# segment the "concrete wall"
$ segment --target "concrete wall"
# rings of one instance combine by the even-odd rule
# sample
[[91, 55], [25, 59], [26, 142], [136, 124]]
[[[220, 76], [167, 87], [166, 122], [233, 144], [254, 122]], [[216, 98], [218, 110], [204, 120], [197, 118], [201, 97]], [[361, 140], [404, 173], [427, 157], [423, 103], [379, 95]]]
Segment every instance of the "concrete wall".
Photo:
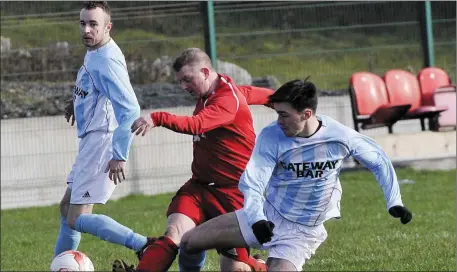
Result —
[[[75, 127], [70, 127], [63, 116], [1, 120], [1, 209], [58, 204], [66, 188], [65, 181], [76, 156], [78, 144]], [[127, 168], [127, 180], [118, 187], [113, 196], [114, 200], [132, 193], [154, 194], [176, 191], [190, 176], [190, 167], [192, 159], [192, 136], [179, 134], [163, 128], [155, 128], [145, 137], [137, 137], [133, 143]], [[419, 120], [400, 121], [394, 128], [395, 134], [389, 136], [385, 128], [363, 131], [381, 144], [394, 161], [422, 158], [455, 157], [456, 153], [455, 138], [455, 131], [447, 132], [420, 132]], [[328, 115], [353, 128], [349, 97], [320, 97], [319, 113]], [[251, 106], [255, 129], [257, 133], [265, 126], [277, 118], [273, 110], [260, 106]], [[161, 109], [179, 115], [191, 115], [193, 107]], [[149, 110], [142, 113], [147, 114]]]

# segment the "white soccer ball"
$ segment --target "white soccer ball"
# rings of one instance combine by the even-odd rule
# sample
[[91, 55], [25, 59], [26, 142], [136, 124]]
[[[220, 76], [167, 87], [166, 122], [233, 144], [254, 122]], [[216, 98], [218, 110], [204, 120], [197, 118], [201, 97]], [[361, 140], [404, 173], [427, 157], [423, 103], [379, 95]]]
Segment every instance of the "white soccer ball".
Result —
[[72, 250], [68, 250], [56, 256], [53, 260], [51, 264], [51, 271], [94, 271], [94, 267], [92, 261], [84, 253], [77, 251]]

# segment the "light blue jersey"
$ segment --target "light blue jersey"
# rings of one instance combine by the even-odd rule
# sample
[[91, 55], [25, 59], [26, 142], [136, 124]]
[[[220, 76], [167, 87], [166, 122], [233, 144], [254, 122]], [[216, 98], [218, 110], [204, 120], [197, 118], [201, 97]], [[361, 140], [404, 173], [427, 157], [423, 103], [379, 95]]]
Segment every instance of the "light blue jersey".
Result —
[[253, 153], [241, 178], [239, 186], [244, 195], [244, 211], [248, 220], [249, 226], [260, 220], [267, 220], [262, 209], [265, 197], [284, 218], [307, 226], [316, 226], [331, 218], [340, 217], [340, 210], [341, 186], [339, 178], [343, 160], [351, 156], [373, 172], [384, 193], [388, 209], [393, 206], [399, 205], [403, 206], [396, 174], [389, 158], [379, 145], [370, 138], [324, 115], [317, 116], [323, 125], [315, 134], [308, 138], [298, 137], [287, 137], [275, 122], [263, 129], [257, 139]]
[[109, 42], [99, 49], [87, 52], [83, 64], [78, 73], [76, 83], [73, 94], [75, 118], [76, 118], [78, 138], [82, 138], [89, 133], [93, 131], [99, 131], [114, 132], [113, 137], [113, 159], [127, 161], [129, 150], [133, 137], [130, 128], [133, 123], [140, 115], [140, 108], [137, 99], [130, 82], [124, 55], [112, 38]]

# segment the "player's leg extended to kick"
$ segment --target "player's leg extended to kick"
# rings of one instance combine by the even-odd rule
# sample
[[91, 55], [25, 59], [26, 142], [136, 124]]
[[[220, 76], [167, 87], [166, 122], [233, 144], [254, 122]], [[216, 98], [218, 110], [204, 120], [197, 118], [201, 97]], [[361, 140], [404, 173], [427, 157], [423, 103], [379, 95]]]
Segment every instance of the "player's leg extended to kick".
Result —
[[[149, 244], [142, 254], [140, 261], [136, 269], [132, 269], [131, 267], [121, 260], [115, 260], [113, 264], [113, 271], [119, 272], [124, 271], [167, 271], [170, 267], [177, 256], [183, 235], [188, 231], [196, 227], [196, 223], [189, 217], [180, 213], [172, 213], [167, 218], [167, 228], [163, 236], [157, 238], [153, 243]], [[205, 258], [205, 254], [201, 252], [197, 252], [197, 254], [181, 253], [180, 259], [183, 258], [180, 262], [180, 271], [185, 271], [189, 270], [194, 271], [198, 271], [203, 264]]]
[[[141, 259], [136, 271], [167, 271], [170, 267], [177, 256], [182, 236], [188, 231], [196, 227], [196, 223], [189, 217], [180, 213], [171, 213], [167, 219], [167, 228], [163, 236], [159, 237], [150, 245], [146, 248]], [[115, 261], [115, 266], [121, 262]], [[118, 269], [117, 271], [122, 271], [122, 269]]]
[[60, 204], [61, 216], [61, 226], [55, 249], [55, 255], [59, 254], [64, 251], [72, 249], [76, 250], [79, 244], [81, 233], [89, 233], [100, 238], [100, 239], [121, 245], [134, 250], [138, 251], [147, 243], [147, 238], [134, 232], [130, 229], [124, 226], [107, 216], [98, 214], [92, 214], [94, 204], [70, 204], [71, 194], [72, 190], [68, 187]]
[[[248, 246], [244, 239], [235, 213], [231, 212], [212, 219], [200, 225], [196, 228], [191, 230], [184, 235], [181, 241], [181, 248], [189, 253], [195, 253], [204, 250], [219, 248], [239, 248], [248, 247]], [[268, 268], [268, 271], [297, 271], [295, 265], [288, 260], [276, 258], [268, 258], [267, 264]], [[237, 271], [229, 264], [225, 264], [223, 268], [221, 259], [221, 271]]]
[[234, 212], [224, 214], [214, 218], [185, 233], [181, 240], [182, 246], [180, 247], [189, 253], [196, 253], [205, 250], [219, 248], [243, 248], [248, 247], [242, 235], [239, 227], [237, 218]]
[[98, 214], [92, 214], [93, 204], [70, 204], [67, 216], [67, 224], [74, 230], [84, 233], [88, 233], [98, 237], [99, 239], [124, 246], [135, 251], [140, 251], [148, 241], [146, 237], [134, 232], [129, 228], [119, 223], [106, 215]]

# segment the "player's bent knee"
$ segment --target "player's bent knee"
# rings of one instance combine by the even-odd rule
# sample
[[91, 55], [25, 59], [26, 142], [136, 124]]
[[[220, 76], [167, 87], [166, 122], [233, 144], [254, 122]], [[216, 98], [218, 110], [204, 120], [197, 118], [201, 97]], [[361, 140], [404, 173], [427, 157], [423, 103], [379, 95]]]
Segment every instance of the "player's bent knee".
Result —
[[67, 219], [67, 225], [73, 230], [75, 230], [75, 228], [77, 217], [71, 216], [67, 216], [66, 221]]
[[186, 215], [178, 213], [172, 213], [167, 217], [168, 225], [166, 231], [164, 235], [168, 237], [170, 239], [178, 246], [180, 245], [181, 239], [186, 232], [193, 229], [196, 225], [194, 221]]
[[71, 229], [75, 230], [76, 224], [76, 222], [79, 216], [84, 213], [90, 214], [92, 213], [93, 205], [91, 204], [86, 204], [82, 205], [76, 204], [70, 204], [66, 217], [67, 221], [67, 223]]
[[192, 245], [190, 244], [188, 239], [183, 239], [186, 237], [184, 236], [182, 240], [181, 238], [180, 249], [183, 251], [188, 254], [195, 254], [199, 252], [199, 251], [192, 247]]
[[190, 244], [190, 239], [189, 232], [186, 232], [181, 239], [181, 243], [180, 247], [181, 249], [182, 250], [189, 254], [195, 254], [196, 252], [191, 249], [193, 249]]
[[73, 211], [70, 208], [68, 213], [66, 217], [68, 226], [72, 229], [75, 230], [76, 226], [76, 222], [81, 213]]
[[181, 244], [180, 246], [182, 250], [189, 254], [196, 254], [206, 249], [201, 247], [201, 243], [197, 243], [199, 242], [192, 236], [193, 230], [186, 232], [181, 239]]
[[172, 240], [177, 246], [180, 246], [181, 241], [184, 234], [180, 231], [179, 227], [173, 224], [172, 224], [168, 226], [165, 233], [165, 237], [166, 236]]

